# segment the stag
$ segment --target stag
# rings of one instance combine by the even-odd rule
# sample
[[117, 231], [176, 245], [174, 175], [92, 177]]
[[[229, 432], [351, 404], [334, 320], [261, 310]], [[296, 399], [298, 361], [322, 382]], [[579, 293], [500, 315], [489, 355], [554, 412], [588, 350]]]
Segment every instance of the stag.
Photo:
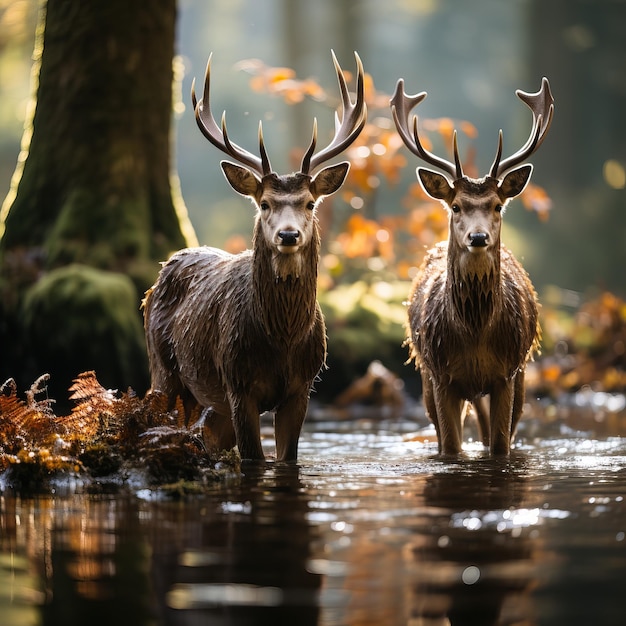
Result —
[[[537, 296], [527, 273], [501, 241], [501, 224], [506, 204], [523, 191], [532, 174], [532, 165], [522, 163], [540, 147], [551, 124], [555, 104], [546, 77], [537, 93], [515, 92], [534, 114], [532, 128], [527, 142], [510, 157], [502, 159], [502, 134], [500, 130], [496, 156], [487, 176], [476, 180], [464, 175], [458, 151], [456, 130], [453, 137], [454, 164], [426, 150], [419, 137], [417, 115], [409, 122], [409, 112], [427, 96], [426, 92], [408, 96], [404, 91], [404, 81], [400, 79], [390, 103], [395, 124], [404, 144], [422, 160], [445, 172], [448, 176], [419, 166], [416, 175], [427, 195], [442, 202], [449, 214], [449, 237], [428, 252], [413, 282], [408, 305], [407, 341], [410, 357], [421, 372], [425, 409], [436, 429], [440, 454], [455, 455], [462, 451], [463, 423], [468, 403], [474, 404], [482, 440], [493, 455], [508, 455], [523, 408], [525, 366], [538, 346], [540, 338]], [[484, 396], [489, 396], [489, 405], [483, 404]]]
[[199, 129], [212, 144], [242, 165], [221, 161], [221, 167], [228, 183], [236, 192], [251, 199], [257, 210], [251, 250], [235, 255], [210, 247], [188, 248], [175, 253], [163, 267], [154, 286], [147, 293], [144, 302], [144, 319], [152, 389], [165, 393], [171, 406], [181, 397], [188, 421], [193, 410], [201, 406], [210, 433], [209, 446], [226, 450], [237, 445], [242, 460], [264, 459], [260, 436], [260, 412], [274, 411], [276, 459], [296, 462], [299, 437], [306, 414], [312, 386], [326, 359], [326, 336], [324, 319], [316, 297], [320, 238], [316, 209], [323, 198], [340, 189], [350, 168], [347, 162], [331, 165], [313, 174], [322, 164], [348, 148], [366, 125], [362, 63], [356, 52], [357, 76], [356, 101], [352, 101], [343, 72], [333, 52], [332, 56], [342, 99], [342, 115], [335, 114], [335, 135], [328, 145], [316, 154], [317, 124], [314, 119], [312, 139], [297, 173], [277, 176], [270, 164], [259, 124], [259, 157], [230, 141], [224, 115], [218, 127], [209, 105], [211, 56], [207, 65], [202, 99], [198, 100], [192, 85], [192, 100]]

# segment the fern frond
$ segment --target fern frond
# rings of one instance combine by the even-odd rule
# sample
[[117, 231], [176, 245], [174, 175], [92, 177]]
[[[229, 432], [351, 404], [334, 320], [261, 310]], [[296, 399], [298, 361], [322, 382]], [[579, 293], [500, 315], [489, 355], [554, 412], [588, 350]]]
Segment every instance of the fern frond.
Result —
[[6, 440], [5, 447], [9, 448], [19, 440], [22, 446], [26, 442], [27, 447], [50, 444], [56, 437], [60, 430], [51, 407], [54, 401], [48, 398], [37, 400], [36, 396], [42, 393], [47, 393], [48, 374], [44, 374], [35, 380], [26, 394], [26, 401], [20, 400], [17, 396], [16, 385], [14, 379], [8, 379], [0, 388], [0, 423], [3, 427], [3, 436], [0, 436], [0, 442]]
[[91, 441], [104, 431], [106, 431], [110, 417], [114, 414], [116, 399], [114, 391], [104, 388], [99, 382], [94, 371], [81, 372], [74, 380], [69, 390], [71, 392], [70, 399], [77, 402], [70, 415], [62, 418], [62, 422], [74, 439], [84, 441]]

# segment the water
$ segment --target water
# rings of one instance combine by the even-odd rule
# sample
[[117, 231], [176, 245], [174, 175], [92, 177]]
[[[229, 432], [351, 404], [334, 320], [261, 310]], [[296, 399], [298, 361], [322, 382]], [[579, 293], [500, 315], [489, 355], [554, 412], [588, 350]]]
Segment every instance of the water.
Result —
[[476, 444], [466, 444], [464, 458], [447, 462], [436, 457], [436, 446], [425, 437], [406, 436], [411, 425], [395, 422], [309, 423], [300, 445], [300, 463], [296, 468], [275, 463], [245, 468], [245, 476], [217, 484], [210, 494], [173, 501], [145, 489], [129, 493], [88, 495], [59, 484], [56, 494], [24, 498], [5, 492], [0, 497], [0, 626], [250, 625], [265, 624], [345, 626], [388, 625], [426, 626], [463, 625], [623, 625], [626, 613], [626, 437], [598, 437], [556, 426], [546, 437], [529, 425], [510, 460], [490, 460]]

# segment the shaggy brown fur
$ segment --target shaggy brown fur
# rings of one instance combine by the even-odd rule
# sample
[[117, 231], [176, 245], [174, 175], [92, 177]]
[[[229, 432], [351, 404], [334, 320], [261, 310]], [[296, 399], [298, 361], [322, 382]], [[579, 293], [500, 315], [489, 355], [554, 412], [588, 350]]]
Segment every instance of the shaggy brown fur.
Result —
[[[508, 250], [501, 246], [501, 218], [507, 202], [523, 192], [532, 172], [531, 164], [522, 165], [541, 145], [550, 127], [554, 112], [554, 102], [548, 80], [544, 76], [539, 92], [529, 93], [517, 90], [516, 94], [532, 112], [533, 122], [529, 138], [519, 150], [503, 160], [503, 136], [500, 130], [496, 155], [488, 175], [478, 180], [464, 176], [455, 130], [452, 143], [454, 162], [438, 157], [425, 148], [419, 138], [417, 117], [410, 118], [410, 112], [426, 98], [426, 91], [411, 96], [404, 91], [404, 79], [399, 79], [390, 104], [395, 125], [402, 140], [409, 150], [423, 161], [445, 172], [450, 178], [431, 170], [418, 167], [417, 175], [424, 190], [429, 196], [442, 202], [450, 216], [448, 241], [429, 252], [414, 282], [408, 312], [408, 342], [411, 357], [421, 370], [426, 411], [436, 427], [440, 452], [451, 455], [461, 453], [463, 420], [468, 400], [475, 405], [483, 441], [493, 454], [508, 454], [523, 407], [525, 365], [538, 345], [540, 335], [536, 293], [526, 273]], [[484, 395], [490, 395], [489, 414], [481, 401]]]
[[[300, 174], [278, 177], [273, 174], [259, 181], [243, 168], [225, 162], [223, 167], [231, 184], [240, 192], [252, 196], [258, 208], [252, 249], [235, 256], [214, 248], [191, 248], [176, 253], [163, 268], [156, 283], [146, 296], [144, 317], [153, 388], [166, 393], [172, 404], [181, 395], [188, 413], [197, 405], [210, 409], [208, 421], [214, 448], [230, 448], [236, 444], [243, 459], [263, 459], [259, 428], [259, 413], [275, 410], [276, 451], [278, 460], [296, 460], [299, 435], [306, 413], [311, 386], [325, 362], [326, 340], [324, 320], [316, 298], [317, 273], [320, 241], [315, 202], [340, 187], [349, 168], [346, 163], [328, 167], [313, 178]], [[298, 245], [281, 246], [280, 231], [299, 230]], [[291, 205], [288, 199], [298, 197], [298, 203]]]
[[328, 145], [316, 153], [317, 125], [314, 121], [311, 143], [303, 156], [299, 173], [280, 176], [273, 172], [259, 125], [259, 157], [229, 140], [224, 115], [219, 126], [210, 109], [210, 57], [207, 66], [202, 97], [199, 101], [192, 85], [192, 101], [198, 126], [209, 142], [245, 167], [224, 161], [220, 165], [230, 185], [238, 193], [251, 199], [257, 210], [252, 250], [235, 256], [210, 247], [181, 250], [164, 266], [154, 287], [146, 293], [144, 321], [153, 389], [165, 392], [171, 406], [179, 395], [184, 402], [187, 421], [194, 407], [205, 407], [204, 416], [209, 412], [210, 446], [220, 449], [237, 445], [242, 459], [263, 460], [259, 420], [261, 412], [274, 411], [275, 419], [276, 456], [279, 461], [297, 461], [298, 442], [313, 382], [326, 360], [326, 337], [323, 316], [316, 299], [320, 237], [316, 209], [322, 198], [340, 189], [350, 168], [348, 162], [317, 169], [354, 143], [366, 123], [367, 110], [364, 94], [364, 69], [357, 53], [356, 100], [352, 101], [342, 69], [332, 53], [341, 95], [341, 113], [336, 112], [335, 134]]
[[[432, 186], [431, 175], [440, 183], [443, 176], [420, 169], [419, 173], [426, 190], [450, 206], [450, 241], [440, 243], [428, 253], [414, 281], [409, 302], [407, 331], [410, 356], [421, 371], [425, 407], [437, 430], [440, 452], [447, 454], [459, 454], [462, 444], [462, 425], [467, 400], [475, 405], [484, 442], [494, 454], [507, 454], [522, 411], [524, 395], [524, 372], [526, 363], [538, 345], [540, 334], [536, 293], [524, 269], [500, 242], [501, 213], [507, 200], [521, 191], [530, 175], [530, 170], [507, 191], [505, 184], [488, 178], [481, 181], [460, 178], [443, 194]], [[488, 245], [474, 249], [469, 244], [470, 232], [488, 234]], [[483, 408], [482, 397], [490, 394], [490, 409]]]

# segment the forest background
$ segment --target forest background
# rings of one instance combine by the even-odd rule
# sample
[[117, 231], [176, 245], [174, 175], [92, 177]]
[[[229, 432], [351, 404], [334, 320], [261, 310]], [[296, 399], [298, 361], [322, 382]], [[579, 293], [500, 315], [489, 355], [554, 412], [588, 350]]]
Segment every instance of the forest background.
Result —
[[[236, 142], [254, 150], [258, 120], [262, 120], [272, 161], [278, 171], [291, 171], [294, 151], [308, 144], [313, 116], [318, 118], [321, 137], [330, 134], [336, 85], [329, 50], [334, 49], [344, 69], [353, 70], [352, 51], [358, 50], [369, 76], [370, 124], [361, 141], [347, 154], [353, 164], [351, 178], [344, 192], [323, 204], [324, 247], [320, 296], [328, 319], [331, 367], [318, 387], [321, 398], [333, 398], [376, 358], [409, 382], [418, 378], [403, 363], [407, 354], [401, 346], [403, 310], [409, 280], [426, 246], [445, 236], [446, 213], [420, 195], [415, 179], [416, 160], [398, 144], [391, 126], [387, 99], [402, 76], [409, 92], [429, 92], [418, 113], [438, 153], [447, 150], [453, 125], [461, 129], [461, 152], [479, 175], [485, 172], [494, 156], [498, 128], [504, 130], [505, 152], [511, 152], [524, 142], [530, 126], [529, 113], [514, 95], [514, 90], [537, 91], [542, 76], [549, 77], [556, 102], [554, 123], [546, 142], [534, 157], [533, 191], [509, 207], [502, 238], [523, 262], [539, 292], [543, 306], [544, 354], [550, 357], [536, 386], [573, 388], [600, 381], [606, 389], [624, 388], [626, 214], [624, 205], [626, 181], [626, 73], [622, 70], [626, 52], [626, 3], [613, 0], [532, 0], [463, 2], [452, 0], [354, 0], [306, 2], [295, 0], [179, 0], [174, 65], [172, 164], [198, 242], [236, 250], [249, 246], [254, 214], [248, 202], [232, 193], [218, 167], [222, 155], [205, 141], [194, 123], [189, 94], [192, 77], [201, 80], [208, 55], [213, 50], [213, 101], [216, 112], [227, 111], [230, 132]], [[39, 4], [34, 0], [0, 0], [0, 195], [9, 192], [32, 94], [31, 69]], [[23, 389], [39, 374], [55, 369], [56, 364], [35, 359], [28, 368], [7, 359], [0, 353], [0, 379], [13, 375]], [[132, 379], [113, 367], [104, 372], [104, 386], [141, 388], [146, 374]], [[64, 390], [84, 366], [100, 370], [96, 362], [70, 362], [57, 383]], [[573, 355], [593, 358], [594, 367], [584, 374]], [[145, 372], [145, 361], [132, 366]], [[50, 337], [59, 330], [49, 326]]]

